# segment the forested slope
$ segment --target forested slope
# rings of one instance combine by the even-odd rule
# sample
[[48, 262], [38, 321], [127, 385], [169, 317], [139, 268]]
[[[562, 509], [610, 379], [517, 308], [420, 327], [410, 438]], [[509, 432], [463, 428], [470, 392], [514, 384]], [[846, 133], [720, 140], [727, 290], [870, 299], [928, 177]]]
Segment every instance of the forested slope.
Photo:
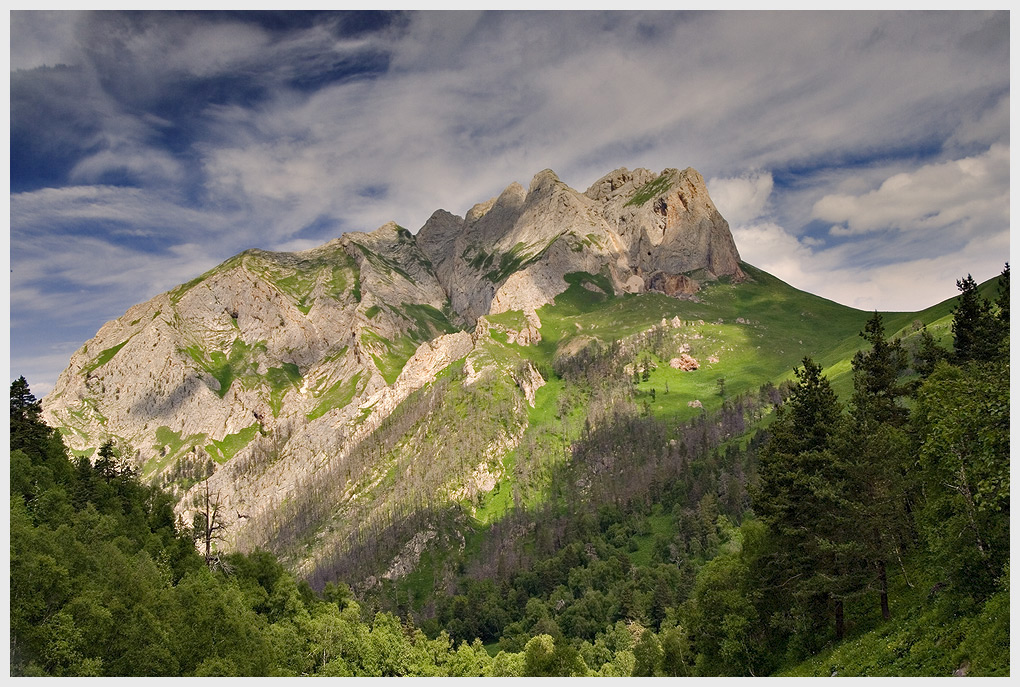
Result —
[[[819, 364], [805, 356], [791, 384], [718, 386], [711, 408], [682, 418], [657, 407], [653, 361], [655, 337], [643, 341], [627, 369], [611, 344], [594, 344], [554, 358], [555, 397], [574, 400], [544, 411], [541, 396], [529, 414], [546, 431], [521, 445], [540, 457], [551, 445], [567, 459], [539, 461], [544, 475], [530, 495], [504, 495], [504, 509], [485, 499], [472, 504], [473, 524], [460, 547], [428, 547], [410, 574], [352, 594], [341, 571], [318, 594], [265, 551], [204, 557], [195, 551], [209, 520], [175, 521], [170, 495], [142, 483], [109, 443], [95, 461], [69, 457], [58, 435], [39, 420], [39, 406], [22, 378], [11, 389], [11, 663], [13, 675], [735, 675], [795, 674], [1008, 675], [1009, 397], [1008, 269], [990, 303], [971, 280], [964, 280], [951, 323], [952, 350], [923, 329], [908, 325], [912, 345], [888, 338], [884, 316], [861, 317], [863, 350], [850, 358], [849, 392], [837, 396]], [[577, 436], [566, 435], [565, 423], [577, 422]]]

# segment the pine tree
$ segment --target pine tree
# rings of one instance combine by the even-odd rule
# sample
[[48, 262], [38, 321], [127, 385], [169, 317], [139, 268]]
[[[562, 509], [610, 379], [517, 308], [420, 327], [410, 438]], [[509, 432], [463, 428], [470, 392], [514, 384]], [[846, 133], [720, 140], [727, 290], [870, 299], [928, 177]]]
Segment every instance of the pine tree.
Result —
[[759, 483], [754, 492], [754, 508], [769, 529], [774, 544], [769, 562], [777, 588], [768, 591], [773, 594], [790, 593], [794, 604], [799, 605], [807, 615], [814, 615], [831, 600], [834, 614], [837, 640], [844, 636], [843, 603], [856, 589], [857, 583], [850, 575], [859, 556], [852, 538], [852, 510], [847, 494], [846, 473], [834, 449], [841, 420], [841, 407], [819, 365], [805, 357], [802, 369], [794, 370], [798, 380], [787, 403], [779, 409], [768, 440], [760, 455]]
[[957, 286], [961, 293], [958, 304], [954, 311], [953, 329], [955, 358], [958, 363], [964, 363], [971, 360], [988, 361], [995, 358], [999, 350], [1002, 332], [995, 319], [989, 302], [980, 295], [977, 284], [969, 273], [965, 279], [957, 281]]
[[870, 349], [858, 352], [852, 359], [854, 390], [850, 405], [850, 415], [839, 451], [847, 471], [850, 497], [857, 525], [853, 530], [869, 564], [862, 569], [862, 585], [877, 588], [883, 619], [889, 619], [887, 563], [900, 552], [908, 536], [906, 471], [909, 453], [909, 439], [904, 429], [909, 416], [904, 400], [909, 388], [900, 381], [908, 366], [908, 356], [899, 339], [887, 342], [881, 315], [875, 312], [860, 335], [871, 345]]

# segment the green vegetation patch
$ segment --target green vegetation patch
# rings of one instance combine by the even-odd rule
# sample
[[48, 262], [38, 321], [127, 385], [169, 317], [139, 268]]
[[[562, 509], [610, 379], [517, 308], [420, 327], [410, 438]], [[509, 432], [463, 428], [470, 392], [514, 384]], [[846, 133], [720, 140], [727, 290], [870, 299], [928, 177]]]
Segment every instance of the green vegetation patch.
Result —
[[522, 310], [510, 310], [495, 314], [485, 315], [485, 319], [489, 321], [493, 325], [505, 327], [509, 329], [519, 330], [527, 326], [528, 323], [527, 318]]
[[370, 330], [362, 330], [361, 341], [370, 351], [376, 366], [388, 384], [393, 384], [399, 375], [407, 361], [416, 352], [418, 344], [413, 337], [405, 335], [392, 341], [381, 336]]
[[[582, 272], [565, 274], [564, 279], [570, 285], [567, 290], [557, 295], [554, 301], [554, 305], [569, 311], [586, 312], [608, 300], [614, 293], [611, 285], [598, 275]], [[594, 291], [585, 287], [586, 283], [594, 285], [602, 292]], [[545, 322], [544, 316], [540, 315], [540, 319]], [[540, 312], [550, 307], [546, 305]]]
[[413, 335], [421, 342], [432, 339], [439, 335], [453, 333], [459, 330], [450, 321], [447, 315], [438, 309], [428, 304], [415, 304], [403, 303], [399, 311], [405, 318], [414, 322]]
[[[539, 243], [527, 245], [519, 241], [509, 252], [499, 255], [499, 261], [496, 267], [485, 274], [486, 279], [494, 283], [500, 283], [506, 280], [510, 275], [539, 260], [548, 249], [559, 237], [553, 237], [544, 247]], [[486, 261], [486, 268], [494, 262], [495, 254]]]
[[319, 402], [311, 412], [305, 416], [310, 420], [317, 419], [333, 408], [341, 408], [347, 406], [356, 394], [363, 374], [359, 372], [350, 379], [339, 380], [323, 392], [317, 395]]
[[337, 250], [306, 259], [294, 261], [291, 257], [260, 251], [247, 251], [245, 263], [246, 268], [270, 282], [282, 293], [303, 313], [307, 315], [313, 305], [312, 295], [318, 285], [323, 284], [326, 295], [337, 300], [342, 299], [348, 292], [356, 290], [355, 299], [360, 301], [360, 285], [358, 281], [356, 263], [343, 249]]
[[413, 282], [414, 280], [411, 276], [401, 265], [398, 261], [389, 258], [373, 251], [359, 243], [354, 243], [374, 268], [384, 275], [391, 276], [395, 273], [407, 280]]
[[[84, 449], [74, 449], [72, 448], [68, 449], [71, 455], [75, 457], [83, 457], [91, 459], [96, 450], [95, 447], [87, 447]], [[64, 428], [58, 428], [62, 434]]]
[[468, 247], [461, 255], [471, 268], [479, 272], [484, 272], [484, 277], [493, 283], [501, 283], [514, 273], [539, 260], [560, 236], [556, 236], [543, 245], [541, 242], [530, 244], [519, 242], [506, 253], [493, 252], [489, 253], [477, 246]]
[[577, 284], [583, 287], [587, 284], [591, 285], [599, 289], [607, 296], [612, 297], [616, 294], [610, 278], [604, 274], [594, 274], [586, 272], [572, 272], [564, 275], [564, 279], [567, 283], [572, 285]]
[[322, 359], [322, 362], [330, 362], [335, 361], [341, 358], [346, 354], [348, 350], [348, 346], [345, 345], [338, 350], [328, 355]]
[[299, 389], [302, 381], [302, 376], [297, 365], [293, 363], [283, 363], [281, 367], [269, 367], [264, 378], [270, 389], [270, 404], [274, 417], [278, 416], [282, 406], [283, 397], [292, 389]]
[[218, 381], [220, 386], [216, 392], [220, 398], [224, 397], [234, 380], [247, 374], [255, 372], [255, 364], [252, 360], [252, 353], [260, 350], [265, 353], [266, 344], [263, 340], [249, 346], [239, 337], [232, 342], [230, 350], [226, 354], [219, 351], [213, 351], [207, 355], [198, 345], [189, 346], [185, 350], [196, 363]]
[[142, 468], [142, 477], [147, 478], [159, 473], [176, 457], [182, 453], [202, 443], [207, 438], [204, 433], [196, 434], [185, 437], [178, 431], [173, 431], [167, 426], [161, 426], [156, 429], [155, 436], [155, 441], [152, 448], [161, 454], [150, 459]]
[[361, 336], [362, 343], [369, 349], [377, 367], [389, 385], [396, 380], [407, 361], [415, 352], [421, 343], [431, 340], [440, 335], [458, 331], [444, 312], [430, 305], [405, 303], [391, 310], [410, 322], [409, 333], [392, 340], [386, 339], [370, 329], [363, 330]]
[[672, 183], [671, 174], [665, 173], [655, 179], [645, 184], [637, 190], [633, 198], [626, 203], [625, 206], [640, 206], [652, 199], [661, 195], [669, 189]]
[[129, 337], [128, 339], [114, 346], [104, 350], [86, 366], [82, 369], [85, 374], [90, 373], [109, 362], [130, 340], [133, 337]]
[[207, 451], [214, 461], [221, 464], [227, 462], [252, 441], [261, 428], [258, 422], [236, 433], [226, 435], [220, 440], [212, 440], [212, 443], [206, 446]]

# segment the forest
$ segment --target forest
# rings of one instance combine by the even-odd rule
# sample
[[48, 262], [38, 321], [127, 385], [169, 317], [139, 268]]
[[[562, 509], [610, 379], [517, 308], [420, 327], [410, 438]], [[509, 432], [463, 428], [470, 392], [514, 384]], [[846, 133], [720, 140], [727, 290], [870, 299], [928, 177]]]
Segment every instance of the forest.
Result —
[[[673, 428], [651, 414], [633, 382], [642, 374], [640, 359], [627, 370], [614, 346], [589, 347], [559, 361], [549, 373], [564, 383], [564, 399], [583, 399], [587, 409], [581, 438], [568, 447], [569, 461], [552, 465], [551, 494], [541, 505], [517, 507], [469, 540], [460, 559], [425, 558], [413, 575], [355, 594], [357, 560], [336, 560], [336, 579], [301, 580], [267, 551], [213, 555], [201, 551], [203, 523], [176, 520], [173, 495], [143, 482], [108, 442], [94, 460], [69, 455], [58, 433], [39, 420], [40, 407], [23, 376], [11, 385], [11, 675], [58, 676], [534, 676], [1009, 675], [1009, 265], [990, 301], [970, 277], [960, 280], [949, 350], [922, 328], [913, 347], [888, 338], [879, 312], [862, 323], [864, 348], [852, 358], [853, 390], [845, 400], [836, 395], [817, 362], [805, 356], [789, 384], [727, 398], [721, 410]], [[453, 575], [440, 584], [434, 569], [451, 566]]]

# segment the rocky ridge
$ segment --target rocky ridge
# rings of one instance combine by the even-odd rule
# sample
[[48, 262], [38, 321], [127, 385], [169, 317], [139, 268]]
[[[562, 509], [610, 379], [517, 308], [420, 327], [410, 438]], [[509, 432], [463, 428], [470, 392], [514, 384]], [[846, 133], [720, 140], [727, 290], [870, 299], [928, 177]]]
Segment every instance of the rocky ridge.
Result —
[[[454, 363], [463, 359], [467, 386], [493, 373], [509, 379], [520, 407], [535, 404], [535, 392], [546, 382], [531, 364], [503, 370], [481, 351], [493, 328], [503, 332], [509, 342], [524, 346], [540, 343], [542, 324], [536, 311], [568, 288], [570, 275], [587, 272], [614, 293], [657, 291], [680, 297], [692, 297], [702, 282], [724, 276], [742, 280], [738, 254], [727, 225], [712, 203], [699, 172], [615, 169], [582, 193], [569, 188], [549, 169], [536, 174], [527, 189], [514, 182], [496, 197], [469, 210], [463, 218], [438, 209], [415, 235], [391, 222], [369, 233], [350, 232], [320, 247], [295, 254], [247, 250], [188, 283], [134, 307], [106, 325], [75, 353], [43, 405], [46, 422], [61, 429], [73, 450], [89, 456], [105, 439], [114, 438], [141, 474], [177, 488], [182, 498], [178, 510], [187, 519], [192, 512], [190, 495], [208, 486], [236, 518], [227, 522], [225, 545], [254, 545], [273, 535], [266, 516], [279, 511], [313, 476], [344, 460], [380, 427], [407, 398], [430, 385]], [[490, 486], [498, 467], [482, 462], [450, 482], [451, 499]], [[494, 455], [511, 450], [522, 434], [520, 424], [487, 439]], [[486, 317], [519, 310], [522, 326], [493, 325]], [[335, 484], [338, 493], [354, 487]]]

